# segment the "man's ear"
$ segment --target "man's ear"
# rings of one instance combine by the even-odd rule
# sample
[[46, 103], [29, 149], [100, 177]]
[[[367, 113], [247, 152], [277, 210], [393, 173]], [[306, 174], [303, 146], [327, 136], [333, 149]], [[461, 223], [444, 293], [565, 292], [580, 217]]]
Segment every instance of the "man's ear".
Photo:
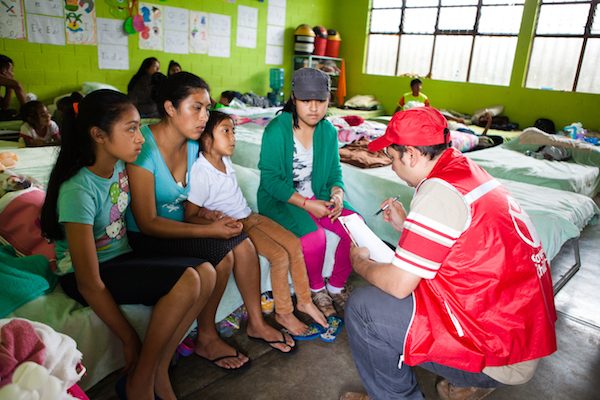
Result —
[[107, 136], [105, 132], [103, 130], [98, 127], [92, 127], [91, 131], [90, 129], [90, 134], [93, 141], [97, 143], [102, 144], [105, 142]]
[[409, 158], [409, 163], [410, 167], [414, 167], [417, 163], [418, 161], [418, 157], [420, 153], [415, 147], [411, 146], [407, 146], [407, 151]]

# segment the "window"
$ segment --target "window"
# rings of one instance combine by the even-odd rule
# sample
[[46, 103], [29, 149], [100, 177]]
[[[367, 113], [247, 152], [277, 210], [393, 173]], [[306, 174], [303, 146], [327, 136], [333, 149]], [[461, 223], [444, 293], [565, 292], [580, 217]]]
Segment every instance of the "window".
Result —
[[373, 0], [370, 16], [369, 35], [366, 69], [366, 73], [385, 75], [413, 75], [428, 76], [434, 79], [501, 85], [509, 84], [523, 10], [524, 0]]
[[530, 88], [536, 88], [594, 93], [600, 93], [600, 75], [597, 66], [600, 62], [600, 21], [599, 0], [588, 1], [576, 0], [542, 0], [539, 8], [532, 50], [526, 82], [526, 86]]

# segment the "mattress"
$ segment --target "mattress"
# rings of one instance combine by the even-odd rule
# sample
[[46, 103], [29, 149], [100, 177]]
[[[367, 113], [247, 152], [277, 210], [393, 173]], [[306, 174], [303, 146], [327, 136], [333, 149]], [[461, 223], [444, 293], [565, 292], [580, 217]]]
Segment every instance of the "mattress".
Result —
[[[600, 211], [590, 198], [576, 193], [501, 179], [503, 183], [529, 214], [541, 238], [543, 246], [549, 258], [553, 258], [567, 240], [577, 237], [582, 229], [596, 218]], [[408, 211], [414, 190], [396, 176], [390, 166], [370, 169], [361, 169], [342, 162], [342, 169], [346, 191], [346, 198], [363, 217], [374, 232], [382, 239], [395, 245], [400, 235], [378, 216], [373, 216], [382, 200], [397, 195]], [[231, 161], [241, 166], [252, 169], [257, 169], [263, 128], [255, 124], [249, 123], [236, 128], [237, 146]]]
[[501, 146], [490, 148], [464, 154], [474, 161], [495, 177], [505, 179], [577, 193], [592, 197], [596, 195], [600, 189], [600, 169], [596, 166], [585, 165], [564, 161], [553, 161], [537, 159]]

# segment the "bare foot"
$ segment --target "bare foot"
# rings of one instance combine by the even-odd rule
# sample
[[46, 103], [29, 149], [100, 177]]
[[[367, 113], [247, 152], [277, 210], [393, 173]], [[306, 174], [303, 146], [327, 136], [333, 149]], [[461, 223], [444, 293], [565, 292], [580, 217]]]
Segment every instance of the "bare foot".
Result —
[[163, 400], [177, 400], [176, 394], [174, 392], [167, 372], [162, 373], [158, 371], [157, 372], [155, 377], [154, 388], [155, 397], [156, 396]]
[[308, 326], [301, 321], [292, 313], [283, 314], [279, 313], [275, 313], [275, 320], [282, 326], [288, 330], [291, 335], [300, 335], [304, 334], [307, 330]]
[[[271, 347], [284, 353], [290, 352], [294, 349], [295, 343], [292, 337], [288, 334], [284, 333], [282, 339], [282, 332], [268, 325], [262, 318], [261, 321], [257, 323], [249, 322], [247, 328], [247, 334], [248, 336], [262, 339], [268, 342], [274, 342], [270, 344]], [[281, 341], [283, 338], [286, 343], [276, 343], [277, 341]]]
[[296, 307], [298, 310], [309, 315], [315, 322], [327, 329], [328, 325], [326, 318], [322, 312], [318, 309], [314, 303], [310, 302], [311, 303], [298, 303]]
[[195, 352], [198, 356], [202, 357], [210, 361], [225, 356], [231, 356], [215, 362], [216, 365], [222, 368], [229, 369], [236, 369], [241, 367], [250, 360], [248, 357], [241, 353], [236, 357], [237, 350], [225, 342], [219, 337], [204, 338], [199, 335], [196, 343]]

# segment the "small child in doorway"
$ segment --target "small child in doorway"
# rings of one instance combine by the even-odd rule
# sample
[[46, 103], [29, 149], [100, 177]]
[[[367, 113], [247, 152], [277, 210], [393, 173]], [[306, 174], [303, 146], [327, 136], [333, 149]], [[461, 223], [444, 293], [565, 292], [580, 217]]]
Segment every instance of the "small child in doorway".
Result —
[[34, 147], [60, 144], [61, 138], [58, 125], [51, 119], [51, 115], [45, 105], [39, 101], [29, 101], [22, 106], [21, 111], [22, 118], [24, 122], [20, 129], [20, 137], [24, 142], [27, 147]]
[[293, 305], [288, 284], [288, 272], [290, 272], [296, 293], [298, 310], [307, 314], [323, 327], [328, 327], [326, 319], [312, 301], [305, 264], [300, 241], [295, 235], [267, 217], [252, 212], [239, 187], [230, 158], [235, 148], [234, 123], [230, 116], [217, 111], [213, 111], [200, 138], [201, 152], [198, 159], [193, 165], [190, 176], [190, 192], [185, 212], [187, 222], [206, 223], [217, 220], [227, 215], [240, 221], [243, 225], [243, 229], [251, 239], [259, 254], [265, 256], [271, 264], [271, 277], [273, 294], [275, 305], [275, 320], [288, 330], [296, 340], [314, 334], [311, 329], [293, 314]]
[[425, 94], [421, 92], [422, 85], [422, 81], [417, 78], [412, 79], [410, 83], [411, 91], [404, 94], [400, 99], [397, 107], [395, 111], [405, 110], [416, 107], [431, 106], [428, 98]]

